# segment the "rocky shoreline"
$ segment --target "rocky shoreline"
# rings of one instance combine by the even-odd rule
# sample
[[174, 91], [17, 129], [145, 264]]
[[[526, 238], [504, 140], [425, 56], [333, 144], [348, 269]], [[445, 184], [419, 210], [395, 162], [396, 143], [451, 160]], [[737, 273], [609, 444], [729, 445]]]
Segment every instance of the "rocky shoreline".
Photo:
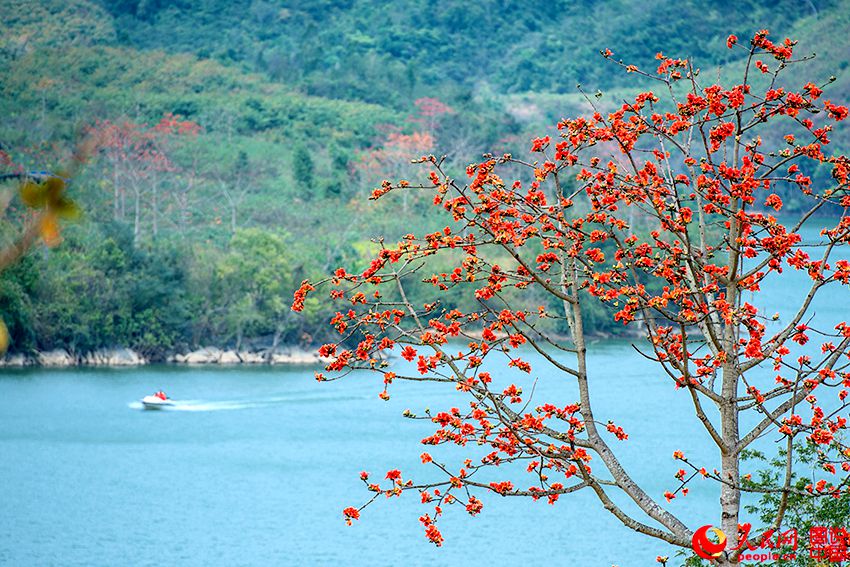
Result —
[[[190, 352], [171, 355], [163, 362], [178, 365], [264, 365], [304, 365], [321, 364], [327, 362], [314, 351], [297, 348], [283, 348], [273, 352], [263, 352], [224, 350], [214, 347], [204, 347]], [[40, 352], [30, 356], [20, 354], [8, 355], [0, 360], [0, 367], [27, 367], [31, 366], [44, 367], [99, 366], [121, 367], [146, 365], [152, 362], [130, 348], [101, 349], [83, 356], [76, 356], [63, 349]]]

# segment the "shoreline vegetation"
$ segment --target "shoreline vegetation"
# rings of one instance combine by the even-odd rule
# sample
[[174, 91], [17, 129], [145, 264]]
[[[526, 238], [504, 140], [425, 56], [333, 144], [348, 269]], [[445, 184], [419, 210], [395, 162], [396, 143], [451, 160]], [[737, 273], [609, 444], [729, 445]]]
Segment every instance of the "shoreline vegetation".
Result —
[[303, 365], [324, 364], [327, 360], [319, 357], [315, 349], [309, 349], [294, 347], [283, 347], [275, 350], [249, 351], [223, 350], [216, 347], [203, 347], [184, 353], [171, 354], [163, 360], [152, 360], [125, 346], [99, 350], [83, 355], [73, 354], [62, 348], [29, 354], [15, 353], [0, 359], [0, 367], [9, 368], [38, 367], [46, 368], [104, 366], [111, 367], [140, 366], [156, 363], [162, 363], [180, 365]]
[[[73, 353], [64, 348], [57, 348], [29, 353], [7, 353], [5, 357], [0, 357], [0, 368], [47, 367], [111, 367], [140, 366], [152, 364], [195, 365], [326, 365], [331, 359], [319, 356], [318, 352], [320, 345], [316, 344], [308, 347], [289, 345], [263, 348], [259, 346], [240, 349], [206, 346], [183, 352], [173, 352], [164, 357], [147, 357], [133, 349], [125, 347], [102, 348], [85, 354]], [[629, 332], [617, 334], [601, 332], [589, 333], [588, 337], [594, 342], [621, 339], [633, 339], [639, 336], [636, 329], [630, 329]], [[481, 332], [467, 333], [466, 338], [481, 340]], [[555, 334], [549, 336], [566, 341], [566, 335]], [[496, 336], [500, 338], [508, 336], [497, 331]]]

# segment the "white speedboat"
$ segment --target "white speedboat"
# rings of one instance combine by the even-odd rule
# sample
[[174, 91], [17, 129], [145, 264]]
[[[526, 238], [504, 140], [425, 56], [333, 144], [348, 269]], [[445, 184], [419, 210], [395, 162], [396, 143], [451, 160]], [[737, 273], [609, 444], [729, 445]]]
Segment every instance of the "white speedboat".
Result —
[[148, 395], [141, 399], [141, 402], [144, 408], [148, 410], [158, 410], [174, 406], [174, 402], [170, 398], [165, 398], [155, 395]]

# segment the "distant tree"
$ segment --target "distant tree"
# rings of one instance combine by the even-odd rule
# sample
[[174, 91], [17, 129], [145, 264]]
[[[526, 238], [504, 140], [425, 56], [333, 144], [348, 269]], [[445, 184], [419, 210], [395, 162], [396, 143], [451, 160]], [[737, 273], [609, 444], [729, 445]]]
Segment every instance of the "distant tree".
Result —
[[218, 270], [226, 295], [230, 298], [225, 318], [230, 337], [235, 338], [237, 350], [241, 349], [246, 332], [251, 332], [255, 335], [265, 332], [273, 334], [272, 350], [277, 347], [290, 312], [287, 299], [292, 286], [289, 257], [285, 237], [259, 229], [240, 229], [233, 236], [228, 253], [219, 261]]
[[240, 151], [235, 161], [229, 169], [225, 171], [216, 171], [216, 177], [222, 193], [230, 210], [230, 227], [231, 233], [235, 233], [237, 229], [238, 215], [239, 208], [247, 195], [253, 175], [250, 169], [247, 155], [244, 151]]
[[[113, 217], [117, 220], [124, 220], [128, 214], [128, 195], [131, 202], [135, 244], [141, 240], [144, 221], [149, 218], [150, 232], [154, 237], [158, 235], [163, 206], [165, 186], [180, 168], [171, 157], [171, 147], [174, 138], [184, 136], [195, 137], [201, 128], [195, 123], [167, 113], [156, 125], [150, 126], [129, 121], [115, 122], [107, 120], [99, 121], [88, 129], [89, 136], [97, 141], [98, 149], [108, 165], [113, 195]], [[185, 215], [185, 204], [181, 198], [184, 193], [177, 191], [177, 209]]]
[[251, 194], [256, 192], [259, 180], [269, 177], [272, 172], [272, 168], [261, 160], [250, 159], [246, 151], [240, 150], [232, 161], [213, 165], [212, 172], [223, 197], [229, 209], [229, 226], [232, 234], [236, 233], [240, 223], [239, 212]]
[[412, 119], [422, 124], [431, 135], [435, 133], [439, 120], [443, 115], [452, 114], [456, 112], [453, 108], [436, 98], [430, 97], [424, 97], [416, 100], [414, 104], [417, 110], [417, 116]]
[[292, 175], [297, 187], [297, 194], [301, 195], [303, 199], [308, 201], [313, 199], [315, 188], [314, 170], [315, 166], [313, 159], [310, 153], [303, 144], [299, 143], [294, 148], [292, 154]]
[[[422, 444], [484, 447], [484, 457], [470, 449], [462, 462], [447, 462], [423, 452], [439, 479], [415, 482], [397, 469], [373, 481], [367, 473], [360, 475], [373, 497], [363, 506], [342, 511], [349, 524], [374, 500], [413, 491], [434, 510], [421, 516], [427, 537], [438, 546], [444, 541], [436, 522], [452, 503], [474, 516], [483, 510], [482, 493], [547, 500], [552, 503], [571, 493], [586, 489], [627, 528], [710, 557], [717, 565], [738, 565], [741, 553], [785, 526], [789, 498], [827, 499], [844, 497], [850, 490], [850, 447], [846, 433], [850, 376], [850, 323], [824, 324], [823, 315], [811, 313], [812, 299], [825, 289], [850, 286], [850, 262], [834, 256], [850, 242], [850, 216], [822, 230], [817, 241], [803, 241], [800, 232], [821, 210], [850, 208], [850, 158], [826, 153], [831, 122], [846, 119], [848, 108], [821, 99], [823, 84], [780, 88], [776, 80], [792, 64], [793, 41], [774, 43], [763, 30], [744, 49], [747, 62], [741, 81], [728, 86], [705, 85], [689, 60], [659, 56], [656, 74], [619, 62], [626, 71], [656, 80], [662, 94], [647, 91], [605, 115], [588, 96], [591, 115], [559, 121], [557, 139], [535, 138], [531, 157], [491, 156], [467, 168], [467, 182], [457, 181], [434, 155], [420, 160], [431, 172], [422, 184], [386, 182], [372, 193], [375, 199], [393, 191], [427, 190], [449, 218], [423, 237], [408, 235], [395, 245], [377, 241], [380, 250], [365, 271], [350, 274], [344, 267], [315, 285], [305, 280], [296, 292], [292, 309], [300, 311], [310, 291], [329, 285], [331, 300], [342, 305], [331, 323], [341, 338], [319, 349], [331, 361], [317, 380], [336, 378], [356, 369], [377, 374], [381, 397], [387, 398], [395, 380], [442, 382], [456, 387], [460, 401], [452, 408], [408, 417], [434, 422], [436, 429]], [[718, 455], [720, 470], [695, 459], [687, 446], [672, 455], [682, 466], [664, 494], [651, 494], [634, 479], [613, 448], [630, 437], [611, 416], [600, 414], [591, 397], [590, 383], [612, 377], [589, 369], [585, 314], [592, 301], [611, 307], [614, 320], [636, 328], [644, 338], [639, 353], [654, 362], [673, 395], [690, 397], [697, 423]], [[717, 482], [721, 496], [713, 517], [729, 541], [714, 544], [674, 514], [669, 501], [686, 495], [694, 478]], [[756, 486], [741, 474], [741, 456], [765, 435], [782, 438], [784, 470]], [[790, 269], [806, 272], [811, 279], [780, 317], [766, 317], [759, 307], [761, 285], [785, 282]], [[579, 399], [565, 405], [532, 399], [535, 375], [544, 380], [547, 374], [575, 381]], [[749, 490], [776, 495], [776, 507], [759, 530], [741, 521], [741, 494]], [[804, 484], [793, 483], [795, 439], [809, 446], [815, 467]], [[784, 209], [776, 188], [792, 187], [809, 208], [788, 223], [776, 217]], [[451, 290], [477, 298], [479, 307], [464, 311], [443, 307], [439, 292]], [[785, 130], [786, 146], [768, 147], [762, 134], [778, 125]], [[815, 187], [809, 173], [824, 166], [832, 171], [832, 184]], [[488, 370], [488, 360], [504, 356], [512, 370], [500, 376]], [[432, 255], [454, 262], [454, 268], [428, 275]], [[433, 302], [413, 303], [410, 288], [431, 287]], [[566, 339], [547, 330], [550, 320], [565, 320], [570, 331]], [[533, 368], [523, 357], [529, 347], [545, 361], [542, 369]], [[530, 307], [522, 298], [541, 293], [553, 299]], [[411, 365], [387, 362], [387, 352], [398, 354]], [[738, 49], [737, 37], [729, 36], [728, 47]], [[632, 510], [621, 505], [621, 496], [631, 500]]]
[[[432, 150], [434, 145], [434, 138], [427, 132], [415, 132], [408, 134], [391, 131], [380, 141], [378, 145], [362, 155], [356, 166], [361, 179], [373, 182], [382, 178], [392, 178], [397, 179], [414, 175], [414, 170], [410, 160], [418, 158]], [[402, 195], [401, 212], [406, 215], [416, 199], [410, 196], [410, 191], [404, 191]]]

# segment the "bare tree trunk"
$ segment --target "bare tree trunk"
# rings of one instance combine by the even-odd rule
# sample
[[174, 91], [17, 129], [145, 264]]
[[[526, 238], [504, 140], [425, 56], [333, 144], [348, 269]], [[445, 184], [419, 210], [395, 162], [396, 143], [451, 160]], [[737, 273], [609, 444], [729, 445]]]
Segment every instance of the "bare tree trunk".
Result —
[[152, 184], [152, 228], [153, 236], [157, 238], [158, 232], [158, 185], [156, 182]]
[[197, 166], [197, 157], [193, 161], [192, 169], [188, 177], [188, 181], [186, 187], [180, 191], [175, 191], [174, 194], [178, 207], [178, 224], [181, 237], [184, 237], [189, 224], [190, 206], [191, 195], [193, 194], [196, 180]]
[[113, 165], [113, 216], [116, 221], [120, 219], [120, 192], [118, 180], [118, 175], [117, 168]]
[[[721, 434], [725, 449], [721, 451], [721, 528], [730, 542], [736, 542], [738, 538], [738, 527], [740, 510], [739, 429], [739, 412], [736, 401], [740, 374], [736, 363], [737, 357], [732, 357], [722, 366], [721, 403], [719, 407], [721, 420]], [[740, 257], [737, 249], [731, 246], [728, 257], [729, 281], [726, 287], [727, 301], [735, 308], [740, 307], [741, 298], [736, 281], [739, 271]], [[737, 325], [730, 323], [725, 325], [723, 336], [723, 348], [728, 354], [736, 351], [738, 339]], [[730, 220], [729, 231], [729, 242], [736, 242], [740, 234], [740, 226], [734, 217]], [[735, 565], [727, 557], [721, 560], [720, 565]], [[739, 205], [736, 201], [733, 205], [733, 212], [737, 212]], [[737, 164], [737, 151], [733, 161]]]
[[135, 190], [135, 197], [134, 224], [134, 245], [138, 245], [139, 240], [140, 236], [141, 212], [141, 192], [138, 187]]
[[238, 208], [245, 196], [245, 189], [242, 185], [241, 181], [239, 177], [235, 180], [232, 187], [229, 187], [228, 182], [224, 177], [219, 176], [219, 183], [221, 187], [222, 193], [226, 200], [230, 210], [230, 229], [232, 234], [236, 233], [238, 226]]
[[[734, 547], [738, 537], [738, 529], [741, 497], [739, 488], [740, 484], [739, 453], [737, 446], [739, 441], [739, 430], [738, 411], [734, 396], [728, 398], [724, 395], [724, 405], [721, 409], [722, 438], [728, 448], [728, 452], [721, 455], [721, 476], [722, 480], [720, 500], [721, 508], [721, 516], [720, 527], [728, 539], [727, 549]], [[737, 370], [727, 363], [723, 370], [723, 387], [725, 395], [727, 388], [727, 384], [732, 384], [728, 391], [734, 391], [733, 389], [737, 383]], [[737, 563], [729, 562], [727, 558], [722, 558], [718, 565], [732, 565]]]
[[275, 328], [275, 332], [273, 338], [271, 349], [272, 352], [276, 351], [282, 334], [283, 328], [283, 321], [278, 321]]

